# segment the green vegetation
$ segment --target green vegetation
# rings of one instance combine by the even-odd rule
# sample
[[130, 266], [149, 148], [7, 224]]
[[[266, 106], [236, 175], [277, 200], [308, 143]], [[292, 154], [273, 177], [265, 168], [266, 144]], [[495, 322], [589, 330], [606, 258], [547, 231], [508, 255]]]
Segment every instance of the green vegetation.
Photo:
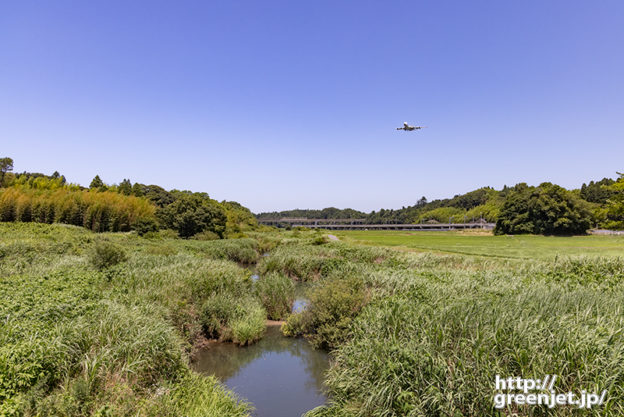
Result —
[[[370, 222], [463, 221], [473, 215], [497, 221], [497, 236], [485, 231], [433, 232], [352, 231], [336, 233], [341, 241], [331, 241], [320, 231], [260, 229], [249, 210], [237, 203], [212, 201], [208, 195], [122, 181], [119, 185], [107, 185], [96, 175], [89, 190], [68, 182], [61, 174], [13, 173], [13, 160], [2, 158], [0, 166], [0, 237], [0, 416], [247, 416], [251, 409], [213, 379], [197, 375], [188, 367], [191, 354], [207, 337], [246, 346], [264, 337], [267, 318], [286, 321], [281, 331], [288, 336], [303, 336], [318, 348], [331, 351], [334, 360], [326, 378], [332, 401], [310, 412], [308, 416], [501, 416], [492, 406], [494, 375], [533, 377], [558, 375], [557, 392], [607, 391], [607, 404], [583, 414], [611, 416], [624, 415], [624, 236], [538, 236], [582, 234], [592, 225], [624, 228], [624, 175], [569, 191], [548, 182], [533, 188], [523, 184], [497, 191], [487, 187], [446, 200], [428, 202], [423, 198], [413, 207], [364, 215]], [[296, 211], [289, 214], [327, 218], [362, 217], [360, 211], [329, 209], [317, 212]], [[517, 408], [505, 410], [523, 415], [570, 416], [570, 408]], [[306, 283], [308, 307], [290, 315], [296, 282]], [[245, 266], [254, 265], [261, 277], [255, 284]]]
[[[624, 237], [609, 236], [558, 237], [473, 235], [466, 233], [342, 232], [339, 240], [318, 244], [318, 232], [295, 231], [251, 232], [252, 238], [218, 240], [170, 239], [163, 233], [151, 233], [145, 239], [132, 234], [98, 234], [73, 226], [16, 223], [0, 225], [0, 318], [0, 374], [0, 415], [154, 416], [203, 415], [244, 416], [249, 410], [213, 379], [198, 376], [189, 369], [188, 356], [196, 342], [205, 336], [246, 346], [264, 336], [266, 318], [285, 319], [284, 334], [305, 337], [316, 347], [332, 351], [333, 361], [326, 379], [331, 394], [331, 403], [310, 412], [309, 416], [498, 415], [491, 405], [494, 374], [525, 377], [558, 374], [558, 391], [608, 390], [607, 404], [589, 415], [620, 416], [624, 411], [624, 349], [622, 304], [624, 300]], [[288, 315], [293, 299], [293, 281], [308, 282], [308, 308]], [[519, 408], [521, 415], [568, 415], [568, 409]], [[237, 264], [256, 261], [261, 280], [254, 284], [248, 271]], [[270, 248], [270, 257], [258, 256]]]
[[257, 221], [250, 211], [238, 203], [225, 201], [220, 203], [210, 198], [208, 194], [174, 190], [167, 191], [157, 185], [132, 184], [128, 178], [117, 185], [106, 185], [98, 175], [93, 178], [88, 189], [76, 184], [67, 183], [65, 177], [56, 172], [51, 175], [26, 172], [13, 175], [13, 159], [0, 157], [0, 221], [11, 222], [15, 221], [49, 223], [61, 223], [82, 226], [97, 232], [135, 231], [142, 236], [160, 229], [174, 229], [180, 237], [187, 238], [199, 235], [201, 239], [232, 237], [244, 237], [245, 233], [257, 229]]
[[123, 248], [113, 243], [105, 241], [98, 241], [94, 245], [89, 258], [92, 265], [98, 269], [101, 270], [111, 267], [127, 260], [127, 255]]
[[363, 218], [366, 217], [366, 213], [351, 209], [338, 209], [334, 207], [331, 207], [320, 210], [303, 210], [299, 209], [277, 212], [268, 212], [259, 214], [259, 217], [265, 219], [278, 219], [283, 217], [304, 218], [329, 219]]
[[376, 246], [396, 247], [406, 250], [480, 256], [487, 257], [515, 258], [528, 260], [560, 257], [565, 256], [585, 256], [589, 257], [612, 256], [624, 256], [624, 236], [597, 236], [593, 235], [566, 237], [525, 235], [513, 236], [492, 236], [490, 232], [477, 230], [462, 232], [415, 232], [393, 231], [351, 231], [333, 232], [343, 240], [350, 242]]
[[527, 233], [557, 235], [583, 234], [592, 227], [615, 229], [624, 229], [624, 175], [616, 181], [608, 178], [582, 185], [580, 189], [567, 191], [562, 187], [549, 183], [543, 183], [536, 187], [531, 187], [524, 183], [511, 187], [504, 186], [502, 190], [485, 187], [448, 199], [428, 201], [424, 196], [413, 205], [396, 210], [381, 209], [367, 214], [350, 209], [341, 210], [334, 208], [319, 210], [296, 210], [258, 214], [259, 219], [278, 219], [284, 217], [296, 217], [326, 219], [336, 219], [361, 218], [368, 224], [460, 223], [482, 221], [497, 223], [496, 231], [501, 234], [523, 234]]
[[[620, 416], [623, 412], [624, 339], [621, 332], [624, 321], [621, 305], [624, 300], [624, 257], [565, 256], [578, 253], [584, 248], [577, 243], [557, 249], [558, 244], [578, 238], [520, 237], [523, 243], [512, 252], [501, 252], [500, 257], [439, 254], [392, 250], [335, 241], [321, 247], [313, 245], [310, 233], [292, 239], [293, 231], [272, 254], [278, 261], [262, 260], [263, 266], [315, 280], [308, 309], [290, 316], [283, 330], [288, 335], [305, 335], [315, 346], [330, 349], [334, 358], [327, 379], [331, 397], [330, 404], [310, 412], [309, 416], [350, 416], [459, 415], [470, 416], [501, 415], [492, 406], [493, 381], [496, 374], [520, 376], [558, 374], [557, 391], [607, 390], [608, 404], [583, 415]], [[614, 253], [624, 254], [623, 238], [589, 236], [580, 238], [584, 244], [596, 248], [612, 245]], [[518, 412], [522, 415], [571, 415], [568, 408], [519, 407], [505, 412]], [[487, 241], [495, 242], [507, 237], [446, 234], [458, 242], [465, 238], [480, 238], [483, 246], [474, 250], [487, 252]], [[531, 259], [533, 253], [541, 252], [543, 247], [551, 249], [539, 259]], [[372, 232], [344, 232], [343, 237]], [[290, 257], [295, 251], [298, 255], [297, 263]]]
[[299, 313], [290, 316], [283, 329], [284, 335], [295, 336], [305, 335], [316, 348], [333, 349], [345, 342], [349, 334], [353, 319], [367, 303], [368, 295], [361, 280], [349, 275], [345, 278], [339, 278], [332, 274], [332, 278], [328, 278], [311, 292], [310, 299], [310, 307]]
[[256, 285], [256, 291], [266, 310], [268, 318], [272, 320], [280, 320], [284, 319], [290, 314], [294, 298], [294, 285], [293, 280], [283, 274], [275, 273], [271, 273], [260, 278]]
[[[117, 185], [108, 185], [96, 174], [88, 189], [68, 182], [57, 171], [50, 176], [38, 173], [13, 174], [13, 159], [0, 158], [0, 221], [24, 221], [81, 225], [97, 232], [135, 230], [140, 236], [161, 229], [175, 230], [181, 238], [189, 238], [198, 235], [203, 239], [247, 236], [258, 228], [257, 220], [249, 210], [236, 202], [212, 200], [206, 193], [174, 190], [168, 191], [156, 185], [132, 184], [128, 178]], [[561, 235], [583, 234], [592, 227], [624, 229], [624, 175], [616, 181], [608, 178], [582, 185], [580, 189], [569, 191], [548, 182], [533, 188], [523, 183], [510, 188], [506, 186], [501, 190], [485, 187], [446, 199], [429, 201], [424, 196], [413, 205], [396, 210], [380, 210], [368, 214], [352, 209], [293, 210], [258, 214], [259, 219], [278, 219], [282, 217], [297, 217], [325, 219], [340, 219], [359, 218], [370, 224], [399, 223], [459, 223], [479, 221], [497, 222], [496, 232], [500, 234], [521, 234], [525, 233]]]
[[624, 174], [620, 173], [618, 181], [606, 187], [606, 188], [609, 193], [608, 197], [606, 201], [606, 207], [600, 212], [599, 210], [600, 215], [604, 216], [604, 226], [615, 229], [624, 229]]
[[5, 416], [181, 416], [245, 416], [249, 410], [213, 379], [194, 375], [188, 366], [188, 356], [195, 341], [208, 334], [203, 330], [211, 325], [205, 309], [207, 301], [221, 296], [237, 313], [224, 319], [217, 332], [219, 337], [227, 332], [232, 340], [244, 344], [258, 338], [264, 330], [265, 312], [255, 294], [248, 271], [223, 258], [224, 249], [218, 247], [218, 242], [226, 245], [230, 254], [238, 243], [244, 252], [251, 246], [248, 240], [202, 242], [176, 239], [146, 239], [127, 234], [96, 234], [79, 227], [30, 223], [5, 223], [0, 225], [0, 397], [0, 415]]
[[9, 222], [18, 221], [22, 222], [61, 223], [83, 226], [96, 232], [113, 231], [130, 231], [137, 222], [154, 221], [154, 207], [147, 201], [131, 196], [125, 196], [112, 192], [93, 192], [61, 188], [52, 190], [48, 189], [36, 189], [14, 186], [1, 190], [0, 195], [0, 221]]
[[187, 238], [202, 232], [207, 231], [213, 232], [220, 237], [223, 237], [227, 219], [225, 211], [220, 205], [206, 197], [195, 194], [188, 194], [182, 193], [174, 202], [168, 205], [159, 212], [159, 216], [163, 225], [167, 228], [172, 229], [177, 231], [180, 237]]
[[256, 262], [259, 256], [258, 251], [259, 247], [257, 242], [254, 239], [246, 238], [240, 239], [214, 240], [199, 245], [190, 244], [186, 245], [194, 250], [203, 252], [212, 259], [220, 259], [229, 260], [244, 265], [250, 265]]
[[4, 157], [0, 159], [0, 188], [5, 182], [5, 180], [6, 174], [12, 171], [14, 166], [14, 163], [12, 158]]
[[[558, 375], [557, 389], [563, 392], [587, 389], [608, 390], [609, 401], [604, 407], [582, 415], [622, 415], [622, 371], [624, 367], [621, 303], [624, 299], [620, 284], [623, 264], [621, 260], [617, 266], [620, 271], [615, 278], [620, 288], [607, 289], [602, 285], [586, 281], [571, 270], [555, 266], [548, 273], [566, 276], [564, 283], [539, 275], [533, 279], [531, 271], [516, 270], [513, 274], [496, 271], [471, 272], [454, 268], [450, 280], [444, 281], [439, 270], [432, 276], [423, 276], [426, 268], [417, 268], [410, 279], [403, 282], [403, 292], [373, 302], [357, 319], [349, 340], [335, 351], [335, 361], [328, 378], [334, 404], [314, 415], [332, 416], [337, 415], [452, 415], [481, 416], [498, 414], [492, 409], [491, 394], [495, 375]], [[550, 410], [540, 407], [520, 407], [520, 415], [571, 415], [566, 406]], [[605, 268], [600, 261], [592, 261], [596, 268]]]
[[530, 187], [525, 184], [518, 184], [510, 191], [503, 205], [494, 230], [496, 234], [528, 234], [565, 235], [582, 234], [591, 227], [592, 219], [589, 204], [573, 193], [561, 187], [548, 183], [544, 183], [537, 187]]
[[241, 294], [240, 289], [227, 288], [208, 296], [202, 306], [200, 315], [204, 333], [210, 337], [217, 338], [221, 341], [230, 341], [242, 345], [246, 345], [260, 339], [265, 329], [266, 312], [256, 298], [247, 294]]

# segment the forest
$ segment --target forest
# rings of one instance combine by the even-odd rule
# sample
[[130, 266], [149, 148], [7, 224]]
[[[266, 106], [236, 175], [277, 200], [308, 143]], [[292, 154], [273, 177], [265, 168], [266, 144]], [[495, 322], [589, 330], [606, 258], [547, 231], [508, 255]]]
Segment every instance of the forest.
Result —
[[179, 237], [210, 240], [234, 236], [244, 230], [257, 227], [257, 221], [250, 211], [237, 202], [219, 201], [210, 198], [207, 193], [175, 190], [168, 191], [157, 185], [145, 185], [125, 179], [119, 184], [106, 185], [97, 174], [87, 188], [67, 181], [65, 177], [57, 172], [50, 175], [29, 172], [13, 173], [13, 159], [6, 157], [0, 159], [0, 221], [38, 222], [43, 223], [62, 223], [81, 226], [96, 232], [113, 232], [134, 230], [140, 235], [166, 230], [175, 231]]
[[284, 217], [293, 217], [327, 219], [364, 219], [366, 224], [453, 223], [473, 222], [482, 219], [496, 224], [495, 232], [501, 234], [581, 234], [592, 228], [620, 230], [624, 228], [624, 175], [619, 173], [617, 179], [605, 178], [601, 180], [585, 183], [578, 189], [568, 190], [560, 186], [546, 182], [536, 186], [530, 186], [523, 182], [511, 187], [505, 186], [500, 191], [490, 187], [484, 187], [446, 199], [428, 201], [424, 196], [413, 205], [399, 209], [383, 209], [366, 213], [348, 208], [340, 209], [332, 207], [319, 210], [306, 210], [300, 209], [277, 212], [268, 212], [256, 214], [258, 219], [278, 219]]

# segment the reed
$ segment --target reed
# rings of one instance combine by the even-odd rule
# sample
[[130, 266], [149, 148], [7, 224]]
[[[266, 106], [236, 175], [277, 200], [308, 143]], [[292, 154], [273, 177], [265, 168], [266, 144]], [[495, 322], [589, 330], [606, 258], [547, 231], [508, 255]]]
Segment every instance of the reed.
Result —
[[[248, 416], [249, 406], [240, 402], [214, 379], [195, 375], [190, 371], [188, 354], [194, 341], [202, 335], [201, 304], [209, 297], [227, 293], [238, 307], [236, 319], [229, 323], [238, 343], [251, 343], [262, 335], [266, 315], [255, 295], [248, 272], [230, 261], [209, 259], [199, 251], [187, 249], [187, 241], [165, 239], [156, 241], [127, 234], [94, 234], [80, 227], [31, 223], [0, 223], [0, 332], [0, 416], [66, 415], [77, 416], [133, 415], [138, 416], [186, 415], [203, 416]], [[93, 247], [103, 242], [126, 254], [126, 261], [106, 265], [102, 270], [93, 267], [89, 260]], [[258, 323], [262, 323], [262, 331], [257, 331]], [[199, 246], [210, 242], [194, 242]]]

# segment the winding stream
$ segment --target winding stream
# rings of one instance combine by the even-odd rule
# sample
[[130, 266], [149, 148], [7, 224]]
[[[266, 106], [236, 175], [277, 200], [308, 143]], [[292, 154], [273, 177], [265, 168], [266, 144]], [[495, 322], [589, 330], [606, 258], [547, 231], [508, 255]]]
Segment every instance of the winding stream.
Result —
[[269, 325], [263, 339], [251, 346], [239, 347], [230, 343], [213, 343], [207, 348], [200, 352], [194, 365], [196, 371], [215, 376], [241, 397], [251, 402], [256, 409], [252, 415], [259, 417], [293, 417], [298, 416], [326, 402], [326, 396], [324, 392], [323, 376], [328, 366], [328, 354], [314, 349], [305, 339], [284, 337], [281, 333], [278, 325]]
[[[202, 373], [215, 376], [240, 397], [252, 403], [256, 410], [251, 414], [256, 417], [295, 417], [325, 403], [327, 399], [324, 389], [324, 374], [329, 365], [329, 357], [326, 352], [314, 349], [304, 338], [287, 338], [280, 333], [280, 322], [269, 322], [266, 333], [260, 341], [250, 346], [240, 347], [230, 343], [213, 342], [206, 348], [199, 352], [193, 365], [195, 370]], [[307, 307], [308, 301], [306, 297], [307, 287], [302, 284], [296, 284], [295, 296], [292, 311], [299, 312]], [[260, 278], [256, 273], [250, 276], [255, 283]]]

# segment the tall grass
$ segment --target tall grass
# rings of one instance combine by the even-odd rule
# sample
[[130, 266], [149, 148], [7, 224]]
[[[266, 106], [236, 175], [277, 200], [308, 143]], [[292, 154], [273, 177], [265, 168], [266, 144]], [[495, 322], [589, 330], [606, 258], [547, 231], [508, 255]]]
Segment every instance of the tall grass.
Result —
[[[289, 335], [304, 335], [317, 346], [333, 351], [333, 364], [327, 376], [331, 404], [309, 412], [309, 416], [496, 416], [515, 412], [523, 416], [624, 415], [624, 339], [621, 332], [624, 324], [624, 258], [583, 256], [529, 259], [535, 248], [516, 248], [513, 258], [404, 252], [336, 243], [315, 246], [309, 237], [314, 235], [301, 232], [298, 240], [285, 240], [258, 266], [262, 273], [276, 271], [304, 281], [314, 281], [308, 309], [289, 317], [283, 331]], [[493, 408], [494, 378], [495, 374], [531, 378], [558, 375], [557, 392], [607, 391], [608, 402], [603, 407], [581, 411], [566, 407], [511, 407], [501, 412]], [[554, 255], [554, 244], [567, 245], [569, 241], [547, 241]]]
[[[582, 415], [624, 416], [624, 259], [613, 257], [579, 257], [536, 260], [412, 253], [334, 242], [315, 246], [313, 233], [294, 231], [222, 241], [195, 241], [143, 239], [127, 234], [96, 235], [81, 228], [17, 223], [0, 226], [0, 415], [30, 415], [243, 416], [250, 410], [212, 379], [194, 375], [188, 368], [188, 354], [197, 338], [212, 337], [245, 345], [262, 337], [266, 316], [281, 317], [290, 303], [292, 279], [312, 282], [308, 309], [288, 317], [285, 333], [305, 336], [317, 346], [332, 351], [333, 364], [326, 378], [332, 402], [309, 413], [314, 416], [494, 416], [514, 411], [524, 416], [569, 416], [577, 412], [567, 407], [507, 409], [500, 414], [493, 408], [494, 374], [534, 378], [557, 374], [557, 392], [608, 391], [607, 404]], [[127, 252], [127, 260], [99, 271], [87, 260], [91, 247], [103, 238]], [[274, 250], [257, 265], [262, 279], [254, 285], [248, 271], [235, 264], [253, 260], [269, 245]]]
[[294, 283], [290, 278], [282, 274], [276, 273], [272, 273], [261, 277], [255, 285], [259, 297], [267, 313], [268, 318], [274, 320], [281, 320], [287, 317], [291, 312], [294, 299]]
[[[188, 354], [194, 341], [203, 335], [201, 308], [207, 298], [228, 293], [242, 312], [227, 324], [239, 343], [250, 343], [263, 333], [252, 331], [267, 318], [253, 290], [249, 272], [228, 261], [207, 259], [201, 252], [188, 250], [185, 242], [177, 240], [153, 241], [130, 235], [105, 234], [96, 236], [82, 228], [40, 224], [0, 224], [0, 387], [0, 416], [32, 416], [55, 415], [88, 416], [128, 415], [143, 416], [177, 415], [246, 416], [250, 408], [230, 394], [213, 379], [193, 375], [188, 366]], [[98, 270], [87, 260], [95, 243], [103, 239], [122, 249], [127, 255], [127, 261]], [[162, 248], [155, 254], [153, 248]], [[245, 327], [245, 321], [253, 325]]]
[[[341, 331], [341, 320], [322, 321], [323, 314], [310, 314], [316, 308], [325, 311], [334, 304], [329, 294], [313, 300], [307, 314], [289, 319], [303, 327], [303, 333], [313, 340], [331, 341], [333, 333], [346, 335], [334, 347], [334, 362], [327, 379], [333, 404], [311, 412], [309, 416], [456, 416], [472, 416], [499, 415], [492, 402], [494, 375], [540, 378], [546, 375], [558, 375], [557, 392], [608, 391], [608, 402], [604, 407], [590, 411], [582, 410], [583, 415], [619, 416], [624, 413], [621, 400], [624, 396], [624, 340], [621, 330], [624, 325], [624, 259], [577, 258], [548, 261], [520, 262], [422, 254], [405, 254], [403, 260], [405, 267], [380, 267], [369, 264], [338, 282], [353, 280], [352, 289], [364, 286], [371, 298], [359, 313], [342, 315], [354, 321]], [[505, 410], [523, 415], [571, 415], [570, 408], [521, 407]], [[347, 308], [350, 299], [345, 299], [341, 308]], [[335, 285], [331, 277], [324, 285]]]
[[273, 272], [280, 272], [296, 280], [304, 282], [315, 281], [327, 276], [336, 270], [343, 268], [351, 268], [353, 264], [364, 263], [379, 265], [389, 265], [397, 262], [396, 254], [386, 249], [370, 247], [352, 247], [338, 243], [332, 243], [321, 245], [315, 245], [312, 237], [303, 243], [299, 242], [292, 244], [285, 243], [275, 249], [269, 257], [264, 257], [258, 265], [258, 270], [262, 276]]

